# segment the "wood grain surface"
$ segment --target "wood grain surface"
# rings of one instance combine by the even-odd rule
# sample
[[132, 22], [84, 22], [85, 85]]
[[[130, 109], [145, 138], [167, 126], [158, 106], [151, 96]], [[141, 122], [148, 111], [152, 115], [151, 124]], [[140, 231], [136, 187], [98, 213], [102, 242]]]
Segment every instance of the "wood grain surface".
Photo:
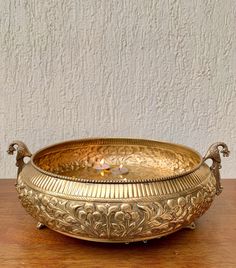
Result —
[[223, 180], [224, 191], [220, 196], [216, 198], [208, 212], [197, 221], [197, 228], [194, 230], [183, 230], [164, 238], [152, 240], [145, 244], [141, 242], [133, 243], [127, 245], [123, 244], [104, 244], [84, 241], [66, 237], [47, 228], [41, 230], [37, 230], [35, 220], [25, 212], [18, 201], [17, 194], [14, 188], [15, 181], [10, 179], [2, 179], [0, 185], [0, 267], [93, 267], [172, 267], [236, 267], [236, 180]]

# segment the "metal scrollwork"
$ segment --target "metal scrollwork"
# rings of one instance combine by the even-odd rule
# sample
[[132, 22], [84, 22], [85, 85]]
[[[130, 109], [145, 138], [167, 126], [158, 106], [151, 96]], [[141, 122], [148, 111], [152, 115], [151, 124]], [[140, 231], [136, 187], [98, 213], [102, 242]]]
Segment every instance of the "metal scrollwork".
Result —
[[181, 197], [173, 198], [161, 201], [151, 202], [134, 202], [130, 203], [126, 201], [119, 203], [98, 202], [66, 200], [61, 198], [51, 196], [36, 192], [20, 182], [17, 187], [21, 203], [26, 210], [30, 214], [39, 221], [52, 229], [67, 233], [71, 235], [98, 240], [129, 241], [133, 239], [144, 239], [149, 237], [160, 236], [173, 232], [191, 223], [197, 217], [203, 214], [209, 207], [213, 200], [215, 191], [214, 184], [210, 183], [194, 193]]

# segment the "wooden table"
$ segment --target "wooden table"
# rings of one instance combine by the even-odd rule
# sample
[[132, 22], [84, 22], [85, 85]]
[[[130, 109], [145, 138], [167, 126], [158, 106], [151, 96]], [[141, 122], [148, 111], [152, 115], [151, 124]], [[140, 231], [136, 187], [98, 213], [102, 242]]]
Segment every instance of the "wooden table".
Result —
[[223, 180], [224, 191], [220, 196], [216, 198], [210, 210], [197, 221], [197, 228], [194, 230], [183, 230], [164, 238], [149, 241], [145, 244], [141, 242], [133, 243], [128, 245], [122, 244], [105, 244], [83, 241], [67, 237], [46, 228], [41, 230], [36, 229], [36, 223], [34, 219], [26, 213], [19, 203], [14, 186], [15, 180], [4, 179], [0, 181], [0, 268], [5, 267], [98, 267], [163, 267], [167, 268], [184, 267], [236, 267], [236, 180]]

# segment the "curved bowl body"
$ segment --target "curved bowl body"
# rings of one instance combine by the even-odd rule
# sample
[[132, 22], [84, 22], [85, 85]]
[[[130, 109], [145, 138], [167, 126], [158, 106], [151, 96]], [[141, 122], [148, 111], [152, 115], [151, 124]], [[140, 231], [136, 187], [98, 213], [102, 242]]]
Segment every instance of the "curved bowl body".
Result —
[[[179, 145], [145, 140], [125, 139], [89, 139], [62, 143], [45, 148], [33, 155], [30, 161], [19, 169], [17, 185], [17, 189], [21, 203], [28, 213], [41, 223], [58, 232], [74, 237], [87, 240], [103, 242], [128, 242], [151, 239], [167, 235], [189, 225], [209, 208], [216, 194], [216, 179], [213, 172], [203, 161], [200, 155], [192, 149]], [[122, 176], [118, 175], [94, 173], [93, 164], [102, 156], [112, 167], [123, 163], [130, 170], [129, 174]]]

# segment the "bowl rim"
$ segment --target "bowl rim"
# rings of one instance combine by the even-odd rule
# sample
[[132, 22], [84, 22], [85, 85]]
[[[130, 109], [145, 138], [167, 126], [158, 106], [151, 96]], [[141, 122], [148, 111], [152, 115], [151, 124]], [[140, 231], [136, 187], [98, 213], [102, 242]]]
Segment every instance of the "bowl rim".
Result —
[[[131, 137], [91, 137], [87, 138], [67, 140], [56, 143], [51, 144], [40, 149], [33, 153], [29, 162], [34, 168], [45, 175], [49, 176], [63, 180], [67, 180], [71, 181], [88, 183], [115, 184], [119, 183], [126, 184], [134, 183], [155, 182], [169, 180], [181, 177], [192, 173], [201, 167], [204, 162], [203, 158], [199, 152], [192, 148], [188, 146], [177, 143], [161, 140], [148, 139]], [[80, 177], [81, 178], [74, 178], [69, 176], [65, 176], [50, 172], [46, 171], [35, 164], [34, 161], [35, 157], [43, 151], [60, 145], [64, 145], [72, 143], [80, 142], [97, 141], [109, 141], [107, 140], [114, 141], [122, 141], [142, 142], [145, 147], [145, 143], [159, 143], [171, 145], [176, 146], [189, 151], [193, 153], [199, 157], [199, 163], [193, 168], [187, 171], [177, 174], [155, 178], [149, 178], [151, 179], [146, 178], [137, 180], [138, 179], [132, 179], [122, 180], [118, 178], [110, 180], [106, 179], [101, 180], [84, 178]]]

